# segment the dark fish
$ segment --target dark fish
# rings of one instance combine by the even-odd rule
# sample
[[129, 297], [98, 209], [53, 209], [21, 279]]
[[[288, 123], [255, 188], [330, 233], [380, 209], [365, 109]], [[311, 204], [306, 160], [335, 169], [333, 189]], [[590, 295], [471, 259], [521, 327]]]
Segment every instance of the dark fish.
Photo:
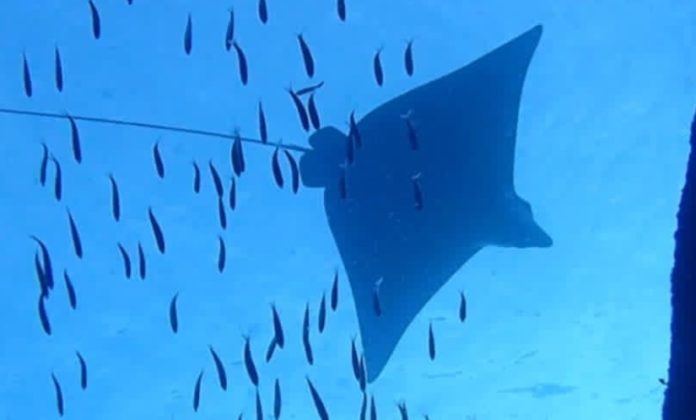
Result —
[[54, 184], [54, 195], [59, 202], [62, 198], [62, 172], [60, 164], [55, 157], [51, 156], [51, 159], [55, 166], [56, 170]]
[[224, 231], [227, 227], [227, 218], [225, 209], [223, 201], [221, 197], [219, 197], [217, 203], [218, 201], [218, 215], [220, 226]]
[[93, 1], [94, 0], [89, 0], [89, 4], [91, 13], [92, 25], [92, 29], [93, 35], [95, 39], [99, 39], [101, 35], [101, 22], [98, 10], [96, 6]]
[[218, 270], [221, 274], [223, 272], [225, 267], [226, 261], [226, 249], [224, 239], [219, 235], [218, 234], [219, 243], [219, 247], [218, 262], [217, 267], [218, 265]]
[[228, 52], [232, 46], [234, 39], [234, 30], [235, 26], [234, 19], [234, 12], [233, 8], [229, 8], [229, 17], [228, 24], [226, 32], [225, 41], [225, 47]]
[[46, 277], [42, 266], [40, 261], [38, 252], [35, 253], [34, 263], [35, 269], [39, 283], [42, 297], [48, 297], [49, 293], [49, 289], [46, 281]]
[[290, 152], [287, 149], [283, 151], [285, 154], [291, 169], [291, 173], [292, 187], [293, 193], [297, 193], [299, 188], [300, 180], [300, 174], [299, 169], [297, 163]]
[[254, 386], [258, 387], [259, 381], [258, 373], [254, 362], [250, 345], [250, 338], [245, 336], [244, 360], [245, 366], [249, 377]]
[[268, 21], [268, 12], [266, 0], [259, 0], [258, 7], [258, 13], [260, 20], [265, 25]]
[[376, 405], [374, 399], [374, 395], [372, 395], [370, 399], [370, 420], [377, 420], [377, 416]]
[[263, 409], [262, 405], [258, 388], [256, 388], [256, 396], [255, 400], [256, 412], [256, 416], [257, 420], [264, 420], [263, 417]]
[[362, 140], [361, 135], [357, 127], [357, 122], [356, 124], [355, 118], [354, 111], [350, 113], [349, 132], [349, 136], [352, 137], [355, 142], [355, 145], [357, 149], [361, 148], [362, 144]]
[[58, 414], [62, 417], [64, 414], [64, 404], [63, 395], [60, 383], [53, 372], [51, 375], [54, 387], [57, 405]]
[[234, 140], [232, 145], [231, 154], [232, 168], [235, 174], [238, 178], [245, 170], [245, 161], [243, 151], [243, 147], [241, 138], [237, 131], [234, 136]]
[[279, 347], [282, 349], [284, 346], [285, 341], [284, 332], [279, 314], [278, 313], [275, 304], [271, 304], [273, 322], [274, 332], [274, 339]]
[[178, 291], [171, 300], [169, 307], [169, 316], [170, 326], [172, 330], [175, 335], [178, 331], [178, 310], [177, 312]]
[[57, 90], [62, 93], [64, 84], [63, 76], [62, 61], [60, 53], [58, 47], [55, 47], [54, 59], [55, 81]]
[[48, 289], [52, 290], [54, 286], [54, 280], [53, 269], [49, 251], [45, 243], [35, 236], [31, 234], [30, 238], [36, 242], [39, 246], [41, 250], [42, 258], [42, 268], [46, 284]]
[[45, 296], [39, 296], [39, 315], [42, 327], [45, 333], [50, 336], [52, 331], [49, 319], [46, 311], [44, 302]]
[[339, 280], [338, 272], [336, 269], [335, 273], [332, 286], [330, 298], [330, 304], [332, 311], [336, 311], [338, 305], [339, 289], [338, 279]]
[[77, 302], [75, 290], [67, 270], [64, 270], [64, 280], [68, 297], [69, 303], [73, 311], [77, 306]]
[[39, 180], [41, 185], [44, 186], [46, 182], [47, 174], [48, 157], [49, 157], [48, 149], [45, 143], [42, 143], [43, 154], [42, 157], [40, 167], [39, 176]]
[[148, 209], [148, 215], [149, 219], [159, 252], [163, 254], [165, 253], [166, 247], [164, 235], [162, 229], [153, 212], [150, 206]]
[[138, 248], [139, 270], [139, 274], [140, 278], [144, 280], [146, 276], [146, 261], [144, 251], [140, 242], [138, 242]]
[[76, 122], [72, 116], [67, 115], [70, 125], [71, 131], [71, 143], [73, 155], [76, 162], [81, 163], [82, 159], [82, 155], [80, 137], [78, 129]]
[[310, 332], [309, 325], [309, 305], [307, 304], [304, 315], [302, 333], [303, 331], [303, 346], [305, 353], [306, 358], [309, 364], [313, 365], [314, 360], [313, 353], [310, 341], [310, 337], [309, 332]]
[[124, 266], [124, 270], [126, 278], [130, 279], [131, 277], [132, 270], [132, 266], [130, 258], [126, 250], [121, 243], [118, 243], [118, 247], [122, 257]]
[[367, 408], [367, 397], [365, 393], [363, 393], [362, 396], [363, 396], [362, 401], [359, 420], [366, 420]]
[[337, 11], [339, 18], [342, 22], [346, 20], [346, 9], [345, 0], [338, 0], [337, 3]]
[[314, 61], [310, 50], [305, 40], [304, 39], [302, 34], [298, 34], [297, 37], [301, 51], [302, 56], [306, 73], [311, 79], [314, 75], [315, 69]]
[[277, 341], [275, 337], [273, 337], [267, 349], [265, 361], [266, 360], [267, 364], [272, 358], [274, 353], [277, 346]]
[[229, 194], [229, 205], [231, 210], [235, 210], [236, 206], [236, 182], [234, 177], [232, 177], [231, 180], [231, 184]]
[[306, 94], [312, 93], [324, 85], [324, 81], [322, 81], [318, 83], [317, 84], [308, 86], [309, 87], [302, 88], [294, 92], [298, 96], [302, 96]]
[[220, 199], [223, 195], [223, 188], [221, 179], [218, 172], [213, 163], [212, 161], [213, 160], [209, 161], [209, 168], [216, 192]]
[[212, 346], [209, 346], [209, 349], [214, 361], [218, 375], [219, 382], [222, 389], [225, 390], [227, 389], [227, 377], [224, 365]]
[[382, 279], [379, 279], [376, 283], [373, 290], [373, 308], [375, 313], [378, 317], [382, 315], [382, 310], [380, 298], [379, 293], [379, 288], [382, 281]]
[[410, 40], [407, 45], [406, 49], [405, 50], [404, 59], [405, 69], [408, 76], [412, 76], [414, 71], [413, 55], [412, 48], [413, 41], [411, 40]]
[[422, 210], [423, 206], [423, 197], [421, 188], [419, 180], [420, 178], [420, 173], [411, 178], [413, 186], [414, 200], [414, 205], [417, 210]]
[[321, 127], [320, 119], [314, 98], [314, 93], [312, 93], [309, 98], [307, 107], [311, 123], [313, 127], [318, 131]]
[[193, 189], [195, 193], [199, 193], [200, 191], [201, 182], [200, 177], [200, 169], [196, 162], [192, 162], [192, 163], [194, 170], [194, 174]]
[[267, 127], [265, 115], [262, 104], [259, 100], [258, 114], [259, 122], [259, 128], [260, 138], [263, 143], [267, 143], [268, 134], [267, 133]]
[[412, 150], [419, 150], [419, 143], [417, 134], [415, 128], [412, 123], [409, 116], [403, 119], [405, 119], [407, 130], [407, 134], [410, 146]]
[[273, 414], [275, 419], [277, 420], [280, 418], [282, 406], [282, 400], [280, 384], [278, 378], [276, 378], [274, 386], [274, 407]]
[[384, 77], [382, 65], [380, 56], [382, 49], [380, 48], [376, 53], [373, 60], [373, 64], [374, 76], [378, 86], [382, 86], [384, 82]]
[[460, 297], [459, 316], [460, 322], [464, 322], [466, 318], [467, 310], [467, 305], [465, 296], [463, 292], [460, 292]]
[[184, 48], [186, 55], [190, 55], [192, 48], [192, 21], [191, 14], [189, 13], [186, 26], [184, 38]]
[[277, 146], [272, 156], [272, 170], [275, 182], [279, 188], [283, 188], [284, 182], [278, 156], [279, 148]]
[[356, 337], [354, 336], [351, 341], [351, 364], [355, 379], [359, 382], [360, 381], [361, 369], [360, 362], [358, 354], [356, 347]]
[[157, 173], [160, 178], [164, 178], [165, 174], [165, 170], [164, 165], [161, 154], [159, 148], [159, 142], [156, 142], [153, 148], [153, 153], [154, 161]]
[[397, 406], [399, 410], [401, 416], [401, 420], [408, 420], [409, 418], [407, 408], [405, 402], [402, 401], [397, 404]]
[[237, 54], [240, 79], [243, 85], [247, 85], [248, 81], [248, 66], [246, 57], [244, 52], [240, 46], [236, 41], [233, 41], [233, 45]]
[[340, 198], [342, 199], [346, 199], [347, 197], [347, 191], [346, 170], [345, 165], [341, 165], [341, 172], [339, 178], [339, 190]]
[[658, 380], [660, 384], [664, 385], [665, 386], [666, 386], [668, 385], [667, 381], [663, 378], [659, 378]]
[[193, 400], [193, 407], [195, 412], [197, 412], [200, 404], [200, 397], [201, 383], [204, 372], [202, 369], [195, 383], [194, 389]]
[[76, 351], [76, 356], [77, 356], [80, 367], [80, 385], [83, 390], [87, 389], [88, 383], [88, 377], [87, 366], [85, 361], [83, 357], [79, 351]]
[[31, 75], [30, 69], [26, 55], [24, 52], [23, 57], [23, 78], [25, 95], [30, 98], [32, 97], [33, 91]]
[[326, 319], [326, 304], [325, 293], [324, 293], [321, 300], [319, 309], [318, 318], [318, 327], [319, 333], [323, 333], [324, 329], [325, 329]]
[[436, 356], [436, 350], [434, 334], [432, 325], [432, 321], [429, 325], [428, 338], [428, 346], [429, 356], [431, 360], [434, 360]]
[[366, 386], [367, 375], [365, 362], [364, 357], [364, 355], [361, 355], [359, 362], [359, 370], [360, 372], [358, 380], [360, 389], [363, 392], [365, 392]]
[[296, 109], [301, 122], [302, 127], [305, 131], [309, 131], [309, 119], [307, 113], [304, 106], [298, 96], [291, 90], [287, 89], [292, 99]]
[[70, 232], [72, 240], [74, 250], [77, 257], [81, 259], [83, 256], [83, 249], [81, 240], [77, 226], [70, 211], [67, 210]]
[[120, 219], [121, 212], [120, 207], [120, 196], [117, 183], [114, 177], [110, 173], [109, 177], [111, 185], [111, 193], [112, 209], [112, 213], [114, 220], [118, 222]]
[[324, 403], [321, 398], [321, 397], [309, 378], [310, 377], [306, 377], [308, 385], [317, 413], [322, 420], [329, 420], [329, 415], [326, 408]]

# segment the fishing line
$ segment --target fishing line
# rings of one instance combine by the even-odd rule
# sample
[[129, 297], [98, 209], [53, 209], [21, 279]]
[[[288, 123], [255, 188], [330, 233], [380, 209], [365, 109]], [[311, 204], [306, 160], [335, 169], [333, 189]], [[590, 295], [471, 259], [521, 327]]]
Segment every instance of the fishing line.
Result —
[[[181, 127], [158, 124], [115, 119], [83, 116], [25, 110], [4, 108], [0, 108], [0, 113], [5, 114], [31, 116], [42, 118], [65, 119], [73, 118], [76, 121], [83, 121], [101, 124], [117, 125], [131, 127], [196, 135], [200, 136], [230, 139], [235, 139], [236, 135], [219, 132]], [[313, 150], [302, 146], [275, 143], [269, 142], [265, 143], [258, 139], [248, 138], [239, 136], [240, 140], [245, 142], [257, 144], [263, 146], [279, 147], [304, 153]]]

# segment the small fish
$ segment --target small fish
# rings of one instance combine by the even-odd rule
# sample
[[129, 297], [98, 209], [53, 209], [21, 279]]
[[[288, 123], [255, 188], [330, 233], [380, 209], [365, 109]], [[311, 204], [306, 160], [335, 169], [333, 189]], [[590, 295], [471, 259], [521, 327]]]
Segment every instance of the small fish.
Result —
[[338, 281], [339, 279], [338, 270], [336, 270], [335, 273], [331, 290], [330, 301], [331, 310], [336, 311], [338, 305], [339, 291], [339, 285]]
[[79, 351], [76, 351], [76, 356], [77, 356], [80, 367], [80, 385], [83, 390], [87, 389], [88, 383], [88, 377], [87, 366], [85, 361], [83, 357]]
[[329, 420], [329, 415], [326, 408], [324, 403], [321, 398], [321, 397], [309, 378], [310, 377], [306, 377], [307, 382], [317, 413], [321, 420]]
[[218, 264], [217, 264], [219, 273], [220, 272], [221, 274], [224, 270], [226, 262], [226, 249], [224, 239], [219, 235], [218, 234], [219, 243]]
[[144, 251], [141, 242], [138, 242], [138, 248], [139, 270], [139, 275], [142, 280], [144, 280], [146, 276], [146, 261]]
[[34, 264], [37, 277], [40, 287], [42, 297], [48, 297], [49, 293], [49, 289], [46, 281], [46, 277], [42, 266], [40, 261], [38, 252], [36, 252], [34, 259]]
[[98, 40], [101, 35], [101, 21], [98, 10], [96, 6], [93, 1], [94, 0], [89, 0], [89, 4], [91, 13], [92, 25], [92, 30], [94, 38]]
[[374, 395], [372, 395], [370, 399], [370, 420], [377, 420], [377, 416], [376, 405], [374, 399]]
[[420, 173], [411, 178], [413, 186], [414, 199], [415, 203], [415, 207], [418, 211], [423, 209], [423, 196], [421, 188], [420, 181]]
[[200, 404], [200, 397], [201, 383], [204, 372], [202, 369], [195, 383], [194, 389], [193, 400], [193, 404], [194, 412], [197, 412]]
[[190, 13], [189, 12], [185, 30], [184, 41], [184, 48], [186, 55], [190, 55], [192, 48], [192, 18]]
[[120, 207], [120, 196], [117, 183], [113, 175], [109, 174], [109, 177], [111, 185], [111, 192], [112, 212], [113, 218], [117, 223], [120, 219], [121, 212]]
[[178, 331], [178, 325], [179, 327], [178, 319], [178, 315], [177, 304], [179, 293], [177, 292], [173, 297], [170, 302], [169, 309], [169, 315], [170, 327], [175, 335]]
[[274, 386], [274, 405], [273, 414], [275, 419], [277, 420], [280, 418], [282, 406], [282, 399], [281, 392], [280, 383], [278, 378], [276, 378]]
[[352, 137], [355, 142], [355, 145], [358, 149], [362, 147], [362, 139], [356, 123], [355, 118], [354, 111], [350, 113], [349, 132], [349, 136]]
[[25, 95], [30, 98], [32, 97], [33, 93], [33, 88], [30, 69], [26, 53], [23, 53], [23, 78]]
[[284, 332], [282, 325], [281, 320], [276, 307], [274, 303], [271, 304], [273, 322], [274, 332], [274, 339], [279, 347], [282, 349], [284, 346], [285, 341]]
[[77, 302], [75, 290], [67, 270], [64, 271], [63, 275], [69, 302], [70, 306], [74, 311], [77, 307]]
[[132, 266], [130, 258], [126, 250], [121, 243], [118, 243], [118, 247], [122, 257], [124, 266], [124, 270], [126, 278], [130, 279], [131, 277], [132, 270]]
[[83, 249], [81, 240], [79, 232], [77, 226], [71, 213], [69, 210], [67, 210], [69, 225], [70, 232], [72, 240], [74, 250], [77, 257], [81, 259], [83, 256]]
[[259, 0], [258, 7], [258, 13], [260, 21], [265, 25], [268, 21], [268, 12], [266, 0]]
[[304, 38], [302, 34], [298, 34], [297, 37], [301, 52], [306, 73], [309, 78], [313, 78], [315, 71], [315, 66], [311, 51]]
[[81, 163], [82, 159], [82, 155], [80, 137], [78, 128], [75, 120], [71, 115], [67, 115], [70, 124], [71, 132], [71, 143], [73, 155], [77, 163]]
[[156, 242], [158, 249], [161, 254], [165, 254], [166, 246], [164, 235], [161, 226], [157, 220], [153, 212], [151, 206], [148, 209], [148, 215], [151, 226]]
[[51, 375], [55, 393], [57, 405], [58, 414], [62, 417], [64, 414], [64, 404], [63, 395], [60, 383], [53, 372]]
[[303, 324], [303, 346], [305, 353], [306, 358], [309, 364], [313, 365], [314, 360], [313, 353], [310, 341], [310, 337], [309, 332], [310, 332], [309, 325], [309, 304], [307, 304], [304, 315]]
[[360, 415], [359, 419], [362, 420], [366, 420], [367, 408], [367, 396], [364, 392], [362, 395], [363, 396], [361, 406]]
[[314, 93], [312, 93], [309, 98], [307, 107], [311, 123], [315, 130], [319, 130], [321, 127], [320, 119], [314, 98]]
[[51, 290], [54, 288], [54, 281], [53, 268], [49, 252], [47, 247], [44, 242], [37, 237], [31, 234], [30, 238], [36, 242], [39, 246], [41, 251], [42, 257], [42, 269], [47, 287]]
[[218, 376], [219, 382], [222, 389], [225, 390], [227, 389], [227, 377], [225, 369], [223, 364], [220, 358], [212, 346], [208, 346], [215, 365]]
[[380, 287], [383, 280], [383, 279], [380, 278], [375, 284], [373, 291], [373, 308], [375, 313], [378, 317], [382, 315], [382, 310], [379, 292]]
[[660, 384], [665, 385], [663, 386], [668, 386], [668, 382], [663, 378], [659, 378], [658, 380]]
[[346, 170], [345, 165], [341, 165], [341, 171], [338, 184], [339, 190], [339, 194], [341, 199], [346, 199], [347, 197], [347, 189]]
[[238, 177], [245, 171], [245, 161], [243, 151], [243, 144], [240, 136], [237, 131], [234, 136], [234, 139], [231, 151], [231, 155], [232, 167], [235, 175]]
[[298, 192], [299, 186], [300, 175], [298, 166], [296, 161], [293, 157], [291, 153], [286, 149], [284, 152], [291, 169], [292, 190], [295, 194]]
[[275, 337], [273, 337], [267, 349], [266, 355], [265, 359], [268, 364], [272, 358], [274, 353], [277, 346], [277, 341]]
[[301, 122], [302, 127], [305, 131], [309, 131], [309, 118], [304, 106], [298, 96], [291, 90], [287, 89], [292, 99]]
[[227, 218], [225, 208], [223, 201], [221, 197], [219, 197], [217, 202], [218, 204], [218, 216], [220, 225], [223, 230], [227, 229]]
[[360, 390], [365, 393], [366, 385], [366, 368], [364, 359], [364, 355], [361, 354], [359, 362], [360, 374], [358, 379]]
[[319, 309], [318, 318], [318, 327], [319, 333], [323, 333], [326, 323], [326, 302], [325, 293], [324, 293], [321, 300]]
[[235, 210], [236, 208], [236, 182], [234, 177], [231, 177], [231, 183], [229, 193], [229, 206], [231, 210]]
[[278, 156], [279, 148], [277, 146], [272, 156], [272, 170], [275, 182], [278, 187], [282, 189], [284, 184], [284, 182]]
[[197, 163], [194, 161], [192, 163], [194, 171], [193, 189], [196, 194], [200, 193], [201, 180], [200, 169]]
[[412, 150], [419, 150], [419, 143], [417, 134], [412, 122], [410, 118], [410, 113], [405, 117], [403, 117], [405, 121], [407, 130], [407, 135], [409, 142], [409, 144]]
[[267, 125], [265, 115], [261, 101], [259, 101], [258, 111], [259, 127], [260, 138], [263, 144], [267, 143], [268, 136], [267, 131]]
[[258, 388], [256, 388], [256, 396], [255, 400], [256, 412], [256, 416], [257, 420], [264, 420], [263, 415], [263, 409], [262, 405]]
[[295, 94], [299, 97], [310, 93], [316, 92], [315, 91], [324, 85], [324, 81], [321, 81], [316, 84], [308, 86], [309, 87], [302, 88], [296, 91], [295, 90]]
[[346, 7], [345, 0], [337, 0], [337, 11], [339, 18], [342, 22], [346, 20]]
[[467, 312], [467, 306], [466, 299], [464, 293], [460, 291], [460, 297], [459, 314], [459, 318], [460, 322], [464, 322], [466, 318]]
[[431, 360], [434, 360], [436, 356], [436, 350], [435, 339], [432, 325], [432, 321], [429, 325], [428, 338], [428, 348], [429, 356]]
[[397, 404], [397, 406], [399, 410], [401, 416], [401, 420], [408, 420], [409, 418], [407, 408], [405, 402], [402, 401]]
[[359, 382], [360, 381], [361, 369], [360, 362], [358, 354], [356, 347], [356, 337], [354, 336], [351, 341], [351, 364], [355, 379]]
[[225, 47], [228, 52], [232, 46], [234, 39], [234, 33], [235, 25], [234, 12], [233, 8], [229, 8], [229, 18], [225, 38]]
[[60, 52], [56, 45], [54, 55], [54, 67], [55, 79], [56, 87], [59, 92], [63, 92], [64, 83], [63, 74], [62, 61], [61, 57]]
[[157, 173], [160, 178], [164, 178], [165, 174], [165, 169], [162, 157], [159, 148], [159, 141], [157, 141], [154, 146], [153, 149], [153, 155], [156, 171]]
[[55, 166], [56, 170], [54, 184], [54, 195], [57, 201], [61, 201], [62, 197], [62, 172], [60, 164], [55, 157], [51, 156], [51, 159]]
[[407, 44], [404, 55], [404, 59], [405, 69], [408, 76], [412, 76], [414, 72], [413, 52], [412, 49], [413, 40], [410, 40]]
[[239, 44], [235, 41], [233, 41], [233, 45], [237, 54], [240, 79], [243, 85], [247, 85], [248, 81], [248, 65], [246, 57], [244, 52]]
[[216, 192], [220, 199], [223, 195], [223, 188], [221, 179], [219, 174], [212, 161], [211, 159], [209, 162], [209, 168]]
[[379, 87], [383, 86], [384, 81], [384, 77], [383, 70], [380, 56], [382, 51], [381, 47], [376, 53], [373, 59], [373, 65], [374, 75], [376, 82]]
[[244, 359], [245, 366], [249, 377], [254, 386], [258, 387], [259, 381], [258, 373], [254, 362], [250, 345], [250, 339], [247, 335], [245, 338]]
[[39, 296], [39, 316], [42, 327], [45, 333], [50, 336], [52, 332], [51, 324], [46, 311], [44, 302], [45, 296]]
[[45, 143], [42, 143], [42, 148], [43, 152], [40, 166], [39, 175], [39, 179], [41, 186], [45, 186], [47, 176], [47, 172], [48, 160], [49, 154], [48, 149]]

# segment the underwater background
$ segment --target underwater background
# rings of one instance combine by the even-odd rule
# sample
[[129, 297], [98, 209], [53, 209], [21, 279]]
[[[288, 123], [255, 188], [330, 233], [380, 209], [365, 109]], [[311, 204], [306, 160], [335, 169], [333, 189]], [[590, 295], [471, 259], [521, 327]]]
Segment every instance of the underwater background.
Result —
[[[406, 332], [381, 376], [367, 387], [381, 418], [400, 418], [396, 402], [405, 401], [412, 418], [451, 419], [655, 419], [660, 415], [669, 350], [669, 285], [677, 207], [686, 159], [688, 130], [696, 89], [696, 5], [672, 1], [530, 1], [526, 2], [382, 1], [346, 0], [347, 20], [338, 19], [335, 0], [268, 1], [268, 20], [260, 23], [255, 1], [96, 1], [101, 19], [101, 37], [94, 39], [88, 1], [4, 2], [0, 20], [0, 106], [176, 125], [258, 137], [258, 101], [262, 99], [270, 141], [307, 146], [307, 139], [285, 88], [326, 81], [316, 97], [323, 124], [346, 130], [349, 113], [363, 115], [393, 97], [465, 65], [537, 24], [545, 28], [525, 81], [518, 124], [515, 169], [515, 188], [533, 206], [535, 218], [554, 239], [553, 248], [485, 248], [466, 263], [426, 306]], [[245, 144], [247, 172], [237, 186], [237, 208], [228, 212], [228, 229], [221, 229], [207, 161], [213, 160], [229, 188], [230, 140], [79, 122], [84, 161], [76, 165], [70, 147], [70, 126], [66, 120], [0, 115], [0, 215], [3, 246], [0, 261], [0, 420], [59, 418], [52, 374], [60, 381], [66, 419], [191, 419], [254, 418], [256, 392], [244, 369], [244, 335], [249, 336], [260, 379], [259, 392], [266, 418], [271, 418], [276, 377], [282, 386], [282, 418], [318, 419], [305, 377], [311, 378], [333, 419], [358, 419], [363, 396], [352, 374], [350, 344], [359, 330], [348, 284], [325, 217], [320, 190], [301, 188], [298, 194], [275, 186], [270, 164], [273, 148]], [[33, 259], [38, 247], [31, 234], [49, 246], [57, 285], [45, 303], [53, 334], [43, 332], [37, 309], [38, 285]], [[63, 198], [57, 202], [52, 191], [53, 167], [45, 187], [38, 183], [43, 141], [62, 166]], [[249, 85], [240, 83], [234, 49], [226, 52], [224, 40], [231, 5], [235, 13], [235, 36], [249, 60]], [[134, 262], [139, 240], [147, 256], [147, 279], [125, 279], [117, 242], [128, 249]], [[339, 274], [340, 304], [328, 314], [326, 330], [319, 335], [315, 317], [323, 294], [329, 295], [336, 269]], [[285, 328], [287, 346], [266, 363], [263, 355], [273, 334], [270, 302], [276, 304]], [[307, 365], [300, 341], [305, 304], [310, 303], [314, 365]], [[295, 36], [302, 33], [315, 54], [317, 76], [308, 81]], [[166, 254], [156, 251], [147, 209], [153, 208], [167, 238]], [[122, 206], [121, 222], [112, 220], [109, 174], [118, 180]], [[220, 390], [209, 348], [213, 347], [227, 367], [228, 391]], [[79, 225], [84, 255], [77, 259], [72, 246], [66, 207]], [[64, 92], [54, 87], [54, 49], [59, 45], [64, 73]], [[371, 59], [383, 47], [384, 86], [375, 85]], [[403, 68], [404, 47], [412, 39], [416, 73], [409, 78]], [[77, 295], [77, 309], [69, 307], [62, 272], [67, 269]], [[33, 95], [28, 99], [23, 88], [23, 53], [31, 69]], [[178, 334], [171, 333], [169, 315], [170, 301], [178, 293]], [[158, 141], [167, 176], [158, 178], [151, 153]], [[89, 366], [89, 387], [81, 390], [77, 350]], [[227, 265], [221, 274], [218, 269], [218, 234], [227, 242]], [[202, 180], [201, 194], [192, 192], [192, 160], [199, 163]], [[192, 18], [192, 52], [184, 53], [183, 40], [189, 12]], [[437, 358], [428, 358], [428, 327], [432, 323], [437, 340]], [[198, 412], [192, 406], [195, 381], [203, 369]], [[466, 296], [469, 312], [463, 324], [458, 317], [461, 290]]]

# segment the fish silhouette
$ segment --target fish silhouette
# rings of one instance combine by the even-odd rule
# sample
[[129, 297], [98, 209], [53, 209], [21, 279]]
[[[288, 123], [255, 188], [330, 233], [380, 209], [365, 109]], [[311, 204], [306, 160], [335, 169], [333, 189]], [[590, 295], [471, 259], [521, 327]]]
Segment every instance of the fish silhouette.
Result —
[[[542, 26], [537, 26], [457, 71], [413, 89], [385, 103], [364, 116], [357, 124], [362, 144], [351, 165], [346, 165], [346, 143], [349, 138], [334, 127], [324, 127], [308, 139], [312, 150], [303, 155], [299, 164], [304, 186], [324, 189], [324, 205], [328, 223], [348, 276], [355, 301], [369, 382], [374, 381], [384, 369], [405, 330], [428, 301], [469, 259], [486, 246], [525, 248], [552, 246], [552, 238], [535, 222], [530, 204], [516, 194], [513, 177], [517, 119], [524, 80], [532, 57], [542, 35]], [[416, 151], [409, 144], [409, 127], [416, 129], [419, 144]], [[373, 307], [373, 294], [378, 283], [381, 314], [376, 314]], [[420, 205], [415, 202], [412, 181], [413, 176], [418, 176]]]

